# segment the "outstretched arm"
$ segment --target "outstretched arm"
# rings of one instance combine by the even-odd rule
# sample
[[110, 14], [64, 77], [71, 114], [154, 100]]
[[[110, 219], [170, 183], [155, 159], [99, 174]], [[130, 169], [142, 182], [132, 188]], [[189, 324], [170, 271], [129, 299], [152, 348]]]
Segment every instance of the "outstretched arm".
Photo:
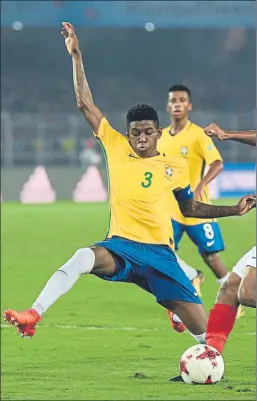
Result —
[[68, 52], [72, 58], [73, 70], [73, 80], [75, 93], [78, 107], [81, 111], [85, 118], [91, 126], [95, 133], [97, 134], [102, 118], [104, 117], [102, 113], [94, 103], [91, 91], [89, 87], [87, 79], [85, 74], [81, 52], [80, 52], [78, 40], [75, 34], [73, 25], [67, 22], [62, 22], [63, 28], [62, 34], [65, 38], [65, 42]]
[[211, 205], [199, 202], [193, 199], [190, 199], [179, 203], [180, 210], [183, 215], [188, 218], [192, 217], [197, 218], [216, 218], [232, 216], [240, 216], [245, 214], [252, 209], [256, 207], [256, 195], [247, 195], [242, 198], [237, 205], [233, 206], [219, 206]]
[[224, 140], [234, 140], [234, 141], [253, 146], [256, 146], [256, 131], [244, 131], [240, 132], [234, 131], [227, 131], [224, 136]]
[[214, 137], [219, 140], [233, 140], [240, 143], [247, 144], [252, 146], [256, 146], [256, 130], [248, 131], [225, 131], [217, 125], [213, 123], [204, 128], [205, 133], [210, 137]]

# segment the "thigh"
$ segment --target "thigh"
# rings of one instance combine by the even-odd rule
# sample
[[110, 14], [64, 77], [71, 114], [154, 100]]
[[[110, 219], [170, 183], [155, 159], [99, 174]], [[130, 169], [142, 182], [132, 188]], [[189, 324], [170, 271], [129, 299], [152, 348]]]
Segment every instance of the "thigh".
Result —
[[210, 222], [208, 223], [199, 224], [192, 226], [186, 226], [185, 230], [190, 238], [197, 246], [200, 254], [209, 253], [216, 253], [220, 252], [224, 250], [224, 243], [220, 228], [217, 222]]
[[248, 291], [252, 292], [250, 293], [255, 293], [256, 291], [256, 267], [254, 267], [249, 265], [245, 267], [245, 273], [241, 281], [239, 288], [239, 292], [241, 291], [244, 293]]
[[175, 249], [178, 250], [178, 246], [181, 239], [183, 235], [184, 231], [185, 230], [183, 225], [174, 220], [172, 220], [172, 224], [174, 236]]
[[232, 271], [238, 275], [241, 279], [243, 279], [246, 273], [247, 266], [251, 266], [254, 269], [256, 269], [256, 247], [254, 247], [244, 255], [236, 264], [233, 268]]
[[94, 267], [91, 272], [93, 274], [105, 276], [110, 277], [117, 273], [118, 268], [118, 264], [116, 259], [114, 255], [107, 249], [103, 247], [97, 246], [92, 246], [91, 248], [93, 251], [95, 255], [95, 262]]
[[95, 243], [91, 248], [94, 252], [96, 256], [96, 260], [94, 268], [91, 273], [101, 278], [109, 281], [124, 282], [133, 283], [135, 274], [132, 266], [133, 264], [133, 259], [138, 260], [140, 253], [136, 246], [132, 242], [118, 237], [112, 237], [101, 242]]
[[232, 272], [229, 277], [226, 281], [220, 288], [217, 296], [216, 303], [221, 304], [225, 304], [233, 306], [237, 306], [239, 305], [238, 298], [238, 290], [240, 286], [241, 280], [240, 276], [234, 272]]
[[199, 304], [203, 304], [195, 289], [191, 282], [180, 267], [177, 262], [172, 262], [169, 267], [170, 272], [168, 274], [161, 270], [161, 266], [156, 265], [157, 268], [149, 267], [145, 270], [144, 277], [146, 281], [147, 286], [152, 294], [156, 297], [156, 301], [161, 304], [165, 301], [180, 301]]

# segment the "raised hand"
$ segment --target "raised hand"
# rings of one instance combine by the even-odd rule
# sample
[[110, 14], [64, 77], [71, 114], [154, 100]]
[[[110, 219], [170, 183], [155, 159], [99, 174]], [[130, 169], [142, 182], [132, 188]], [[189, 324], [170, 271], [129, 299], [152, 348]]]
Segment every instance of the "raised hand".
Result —
[[68, 52], [72, 57], [72, 55], [80, 53], [79, 45], [77, 36], [76, 36], [74, 28], [72, 24], [68, 22], [62, 22], [63, 28], [62, 32], [61, 32], [65, 39], [65, 44]]

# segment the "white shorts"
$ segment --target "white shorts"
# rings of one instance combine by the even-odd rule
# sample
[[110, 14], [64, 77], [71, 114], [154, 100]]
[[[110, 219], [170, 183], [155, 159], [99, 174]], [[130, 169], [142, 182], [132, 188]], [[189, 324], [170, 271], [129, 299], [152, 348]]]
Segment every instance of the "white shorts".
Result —
[[256, 268], [256, 246], [255, 246], [241, 258], [233, 268], [232, 271], [233, 272], [235, 273], [242, 279], [246, 271], [246, 267], [249, 266]]

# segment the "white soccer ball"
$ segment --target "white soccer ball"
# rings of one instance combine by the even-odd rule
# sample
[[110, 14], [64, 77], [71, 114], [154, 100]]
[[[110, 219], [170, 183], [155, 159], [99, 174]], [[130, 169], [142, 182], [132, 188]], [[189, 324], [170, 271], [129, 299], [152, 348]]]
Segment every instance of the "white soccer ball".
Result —
[[199, 344], [191, 347], [185, 351], [180, 360], [180, 373], [185, 383], [190, 384], [215, 384], [222, 379], [224, 372], [224, 362], [222, 357], [220, 353], [214, 348], [207, 345]]

